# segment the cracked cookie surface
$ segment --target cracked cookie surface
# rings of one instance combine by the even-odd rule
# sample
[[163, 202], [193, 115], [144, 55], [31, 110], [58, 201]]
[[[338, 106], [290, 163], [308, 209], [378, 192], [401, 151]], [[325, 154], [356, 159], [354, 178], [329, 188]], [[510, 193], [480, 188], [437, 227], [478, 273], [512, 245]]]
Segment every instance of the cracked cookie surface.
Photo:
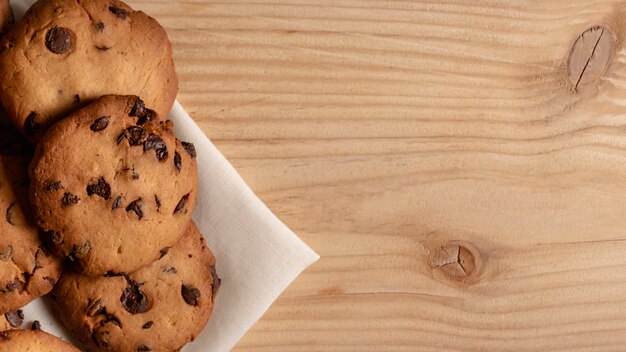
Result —
[[77, 339], [84, 344], [87, 351], [174, 351], [195, 338], [206, 324], [212, 311], [215, 297], [221, 282], [215, 270], [215, 259], [193, 221], [187, 229], [185, 236], [171, 248], [164, 253], [162, 258], [134, 273], [105, 277], [88, 277], [66, 272], [53, 292], [55, 308], [66, 326], [75, 333]]
[[142, 96], [147, 105], [164, 117], [171, 108], [178, 90], [178, 82], [173, 63], [171, 44], [164, 29], [152, 18], [139, 11], [134, 11], [125, 3], [115, 0], [40, 0], [34, 4], [19, 22], [10, 28], [0, 43], [0, 99], [11, 122], [33, 142], [38, 141], [45, 129], [53, 122], [105, 94], [130, 94]]
[[40, 330], [21, 330], [17, 329], [0, 332], [0, 352], [32, 351], [41, 352], [80, 352], [78, 349], [56, 337]]
[[34, 299], [49, 292], [57, 281], [62, 270], [60, 260], [47, 252], [42, 243], [28, 206], [28, 184], [27, 169], [30, 156], [26, 155], [0, 155], [0, 235], [0, 289], [0, 315], [15, 310], [25, 305]]
[[191, 144], [178, 141], [173, 134], [171, 121], [161, 121], [155, 112], [145, 107], [139, 98], [131, 96], [105, 96], [56, 124], [47, 132], [37, 147], [30, 170], [31, 181], [30, 198], [36, 221], [50, 243], [87, 275], [102, 275], [108, 272], [132, 272], [158, 259], [162, 249], [172, 246], [183, 234], [195, 206], [198, 184], [195, 148]]

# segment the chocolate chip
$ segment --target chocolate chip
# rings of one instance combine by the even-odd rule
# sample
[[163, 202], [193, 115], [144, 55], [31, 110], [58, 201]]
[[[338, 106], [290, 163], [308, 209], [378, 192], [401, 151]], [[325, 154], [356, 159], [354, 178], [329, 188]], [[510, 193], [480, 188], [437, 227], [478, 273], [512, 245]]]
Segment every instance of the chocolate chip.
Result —
[[157, 118], [157, 113], [150, 109], [146, 109], [146, 111], [144, 115], [138, 118], [137, 123], [138, 125], [142, 125], [146, 123], [148, 121], [156, 120]]
[[148, 133], [142, 128], [138, 126], [131, 126], [125, 130], [125, 134], [124, 135], [128, 140], [131, 146], [134, 146], [141, 145], [145, 142], [148, 137]]
[[3, 261], [7, 261], [11, 259], [12, 257], [13, 248], [12, 245], [8, 245], [6, 249], [4, 251], [0, 252], [0, 260]]
[[94, 301], [87, 309], [86, 313], [88, 317], [93, 317], [100, 314], [104, 313], [105, 309], [102, 305], [101, 299], [97, 299], [99, 300]]
[[80, 200], [81, 199], [77, 196], [69, 192], [65, 192], [62, 199], [62, 206], [64, 207], [73, 205], [77, 204]]
[[39, 123], [35, 121], [36, 116], [36, 112], [31, 112], [26, 118], [24, 124], [24, 129], [26, 134], [28, 135], [32, 135], [39, 129], [40, 125]]
[[145, 106], [143, 101], [139, 98], [137, 98], [134, 103], [129, 114], [129, 116], [136, 117], [140, 117], [144, 115], [145, 113]]
[[100, 21], [95, 24], [95, 28], [100, 32], [102, 32], [105, 28], [105, 24], [102, 22]]
[[137, 125], [142, 125], [148, 121], [154, 120], [157, 114], [153, 110], [145, 108], [144, 102], [139, 98], [137, 98], [134, 103], [128, 116], [138, 117]]
[[193, 143], [187, 142], [182, 141], [181, 144], [183, 147], [192, 158], [196, 158], [196, 156], [197, 156], [195, 147]]
[[153, 325], [153, 321], [149, 321], [143, 325], [142, 328], [145, 329], [150, 329]]
[[137, 123], [138, 125], [142, 125], [149, 121], [155, 120], [156, 116], [156, 114], [153, 110], [149, 109], [146, 109], [144, 114], [142, 116], [138, 118]]
[[62, 189], [62, 185], [60, 181], [57, 181], [47, 180], [44, 186], [47, 191], [58, 190]]
[[5, 314], [6, 319], [12, 327], [18, 327], [22, 324], [24, 319], [24, 315], [22, 310], [19, 310], [15, 311], [10, 311]]
[[112, 48], [111, 47], [103, 46], [95, 46], [96, 49], [100, 51], [105, 52]]
[[5, 286], [5, 290], [8, 292], [18, 291], [22, 291], [24, 289], [25, 283], [16, 278], [11, 282], [7, 283]]
[[5, 214], [5, 218], [8, 223], [15, 226], [16, 225], [15, 220], [13, 216], [14, 209], [15, 205], [15, 203], [11, 203], [9, 207], [7, 209]]
[[149, 352], [151, 351], [150, 347], [149, 347], [145, 345], [141, 345], [137, 347], [136, 351], [139, 352]]
[[213, 276], [212, 289], [212, 294], [214, 298], [219, 289], [221, 285], [221, 279], [216, 271], [216, 269], [214, 265], [211, 268], [212, 278]]
[[31, 326], [31, 330], [41, 330], [41, 325], [39, 321], [35, 320], [32, 324]]
[[132, 280], [128, 280], [130, 285], [124, 290], [120, 300], [125, 310], [132, 314], [137, 314], [146, 312], [148, 309], [148, 301], [146, 297], [140, 289], [138, 284]]
[[95, 183], [91, 183], [87, 186], [86, 191], [89, 196], [95, 194], [107, 200], [111, 197], [111, 188], [109, 184], [105, 180], [103, 177], [99, 177]]
[[80, 98], [79, 94], [76, 94], [75, 97], [75, 104], [78, 105], [79, 105], [81, 101]]
[[48, 276], [44, 276], [43, 279], [48, 282], [51, 286], [54, 286], [56, 284], [56, 280], [53, 278]]
[[76, 204], [80, 201], [80, 198], [77, 196], [69, 192], [65, 192], [62, 199], [62, 205], [64, 206], [68, 206]]
[[163, 258], [166, 254], [167, 255], [170, 249], [170, 247], [166, 247], [160, 250], [160, 255], [159, 259]]
[[142, 210], [142, 205], [143, 203], [141, 198], [139, 198], [127, 205], [126, 210], [127, 212], [132, 211], [137, 215], [140, 220], [143, 218], [144, 214]]
[[190, 305], [195, 306], [199, 305], [198, 304], [198, 299], [199, 299], [201, 295], [200, 291], [196, 288], [190, 285], [182, 285], [181, 289], [181, 293], [185, 302]]
[[46, 47], [52, 52], [56, 54], [63, 54], [69, 51], [72, 45], [72, 36], [69, 30], [65, 28], [59, 27], [55, 27], [48, 30], [46, 35], [45, 42]]
[[161, 203], [159, 197], [155, 194], [154, 196], [157, 209], [157, 212], [159, 212], [161, 205]]
[[125, 19], [128, 17], [128, 13], [126, 10], [112, 6], [109, 6], [109, 11], [119, 18], [121, 19]]
[[113, 202], [112, 207], [111, 209], [114, 210], [120, 208], [122, 204], [123, 198], [121, 195], [115, 198]]
[[176, 268], [168, 265], [167, 265], [163, 268], [163, 272], [173, 274], [177, 273], [177, 272]]
[[177, 205], [174, 210], [173, 214], [175, 214], [186, 213], [186, 209], [185, 206], [187, 201], [188, 201], [190, 194], [188, 193], [182, 197]]
[[144, 151], [151, 149], [155, 150], [157, 159], [160, 161], [168, 155], [166, 143], [158, 136], [150, 133], [148, 137], [145, 141], [143, 145], [144, 147]]
[[84, 257], [90, 252], [91, 248], [90, 242], [86, 240], [83, 244], [79, 245], [75, 245], [74, 244], [72, 253], [75, 257], [79, 259]]
[[126, 130], [122, 131], [119, 135], [118, 134], [117, 141], [118, 146], [125, 137], [126, 137]]
[[175, 152], [174, 161], [174, 165], [177, 171], [180, 173], [182, 166], [181, 156], [176, 150]]
[[96, 131], [100, 131], [104, 129], [108, 126], [110, 116], [103, 116], [98, 118], [90, 125], [90, 129], [95, 132]]

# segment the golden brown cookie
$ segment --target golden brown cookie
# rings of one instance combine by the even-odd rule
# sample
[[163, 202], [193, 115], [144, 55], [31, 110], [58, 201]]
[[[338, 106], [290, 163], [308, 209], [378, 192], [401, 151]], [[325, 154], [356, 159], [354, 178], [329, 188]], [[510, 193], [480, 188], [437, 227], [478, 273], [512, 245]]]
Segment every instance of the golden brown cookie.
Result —
[[0, 332], [0, 352], [81, 352], [76, 348], [66, 343], [60, 339], [52, 335], [39, 330], [9, 330], [7, 331]]
[[45, 135], [37, 147], [31, 166], [31, 203], [37, 224], [43, 229], [52, 243], [87, 275], [101, 275], [108, 272], [119, 273], [132, 272], [158, 259], [162, 250], [173, 245], [184, 233], [195, 205], [198, 186], [195, 148], [192, 144], [178, 141], [174, 136], [171, 121], [160, 121], [154, 111], [145, 108], [141, 100], [132, 96], [106, 96], [54, 125]]
[[0, 314], [20, 308], [36, 298], [49, 292], [58, 279], [62, 270], [60, 260], [46, 251], [33, 220], [28, 203], [28, 182], [27, 169], [30, 159], [28, 155], [0, 155], [0, 211], [2, 215], [0, 223]]
[[167, 116], [179, 88], [172, 58], [172, 48], [165, 31], [154, 19], [139, 11], [134, 11], [126, 4], [117, 0], [40, 0], [33, 5], [19, 22], [11, 27], [0, 43], [0, 99], [12, 124], [35, 143], [47, 127], [53, 122], [105, 94], [129, 94], [138, 95], [160, 115]]
[[170, 249], [161, 259], [134, 273], [121, 276], [100, 277], [94, 278], [71, 273], [64, 274], [53, 293], [57, 313], [66, 326], [75, 333], [77, 339], [90, 351], [134, 352], [139, 351], [175, 351], [195, 338], [206, 324], [212, 311], [215, 295], [221, 281], [215, 271], [215, 259], [195, 225], [191, 222], [184, 237]]

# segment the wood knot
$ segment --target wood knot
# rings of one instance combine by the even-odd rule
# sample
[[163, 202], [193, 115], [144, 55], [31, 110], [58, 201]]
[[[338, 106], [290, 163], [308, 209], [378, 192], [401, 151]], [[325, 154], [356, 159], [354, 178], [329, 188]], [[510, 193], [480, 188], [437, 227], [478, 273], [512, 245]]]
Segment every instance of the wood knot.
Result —
[[476, 248], [470, 244], [462, 241], [452, 241], [431, 247], [429, 264], [431, 268], [440, 272], [450, 279], [461, 281], [466, 281], [479, 275], [481, 266], [480, 255]]
[[570, 51], [567, 66], [568, 77], [573, 91], [577, 91], [581, 87], [594, 82], [604, 74], [611, 58], [613, 42], [610, 31], [601, 26], [595, 26], [586, 30], [577, 38]]

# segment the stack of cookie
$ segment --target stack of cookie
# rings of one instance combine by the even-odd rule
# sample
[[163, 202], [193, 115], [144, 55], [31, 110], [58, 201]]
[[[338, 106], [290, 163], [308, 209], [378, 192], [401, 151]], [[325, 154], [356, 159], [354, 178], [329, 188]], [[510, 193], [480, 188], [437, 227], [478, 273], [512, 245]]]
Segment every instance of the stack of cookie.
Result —
[[[191, 218], [198, 190], [196, 151], [193, 144], [175, 139], [172, 122], [164, 118], [174, 103], [178, 82], [174, 68], [171, 45], [164, 30], [155, 20], [117, 0], [41, 0], [34, 4], [19, 22], [9, 27], [0, 42], [0, 102], [9, 121], [29, 142], [23, 141], [5, 127], [0, 135], [0, 207], [6, 210], [5, 220], [0, 225], [0, 310], [10, 327], [19, 327], [24, 319], [18, 308], [51, 291], [56, 313], [87, 351], [176, 351], [196, 337], [209, 319], [220, 280], [215, 271], [215, 259]], [[0, 333], [0, 349], [7, 343], [23, 344], [28, 333]], [[32, 331], [33, 346], [41, 343], [41, 333]]]

